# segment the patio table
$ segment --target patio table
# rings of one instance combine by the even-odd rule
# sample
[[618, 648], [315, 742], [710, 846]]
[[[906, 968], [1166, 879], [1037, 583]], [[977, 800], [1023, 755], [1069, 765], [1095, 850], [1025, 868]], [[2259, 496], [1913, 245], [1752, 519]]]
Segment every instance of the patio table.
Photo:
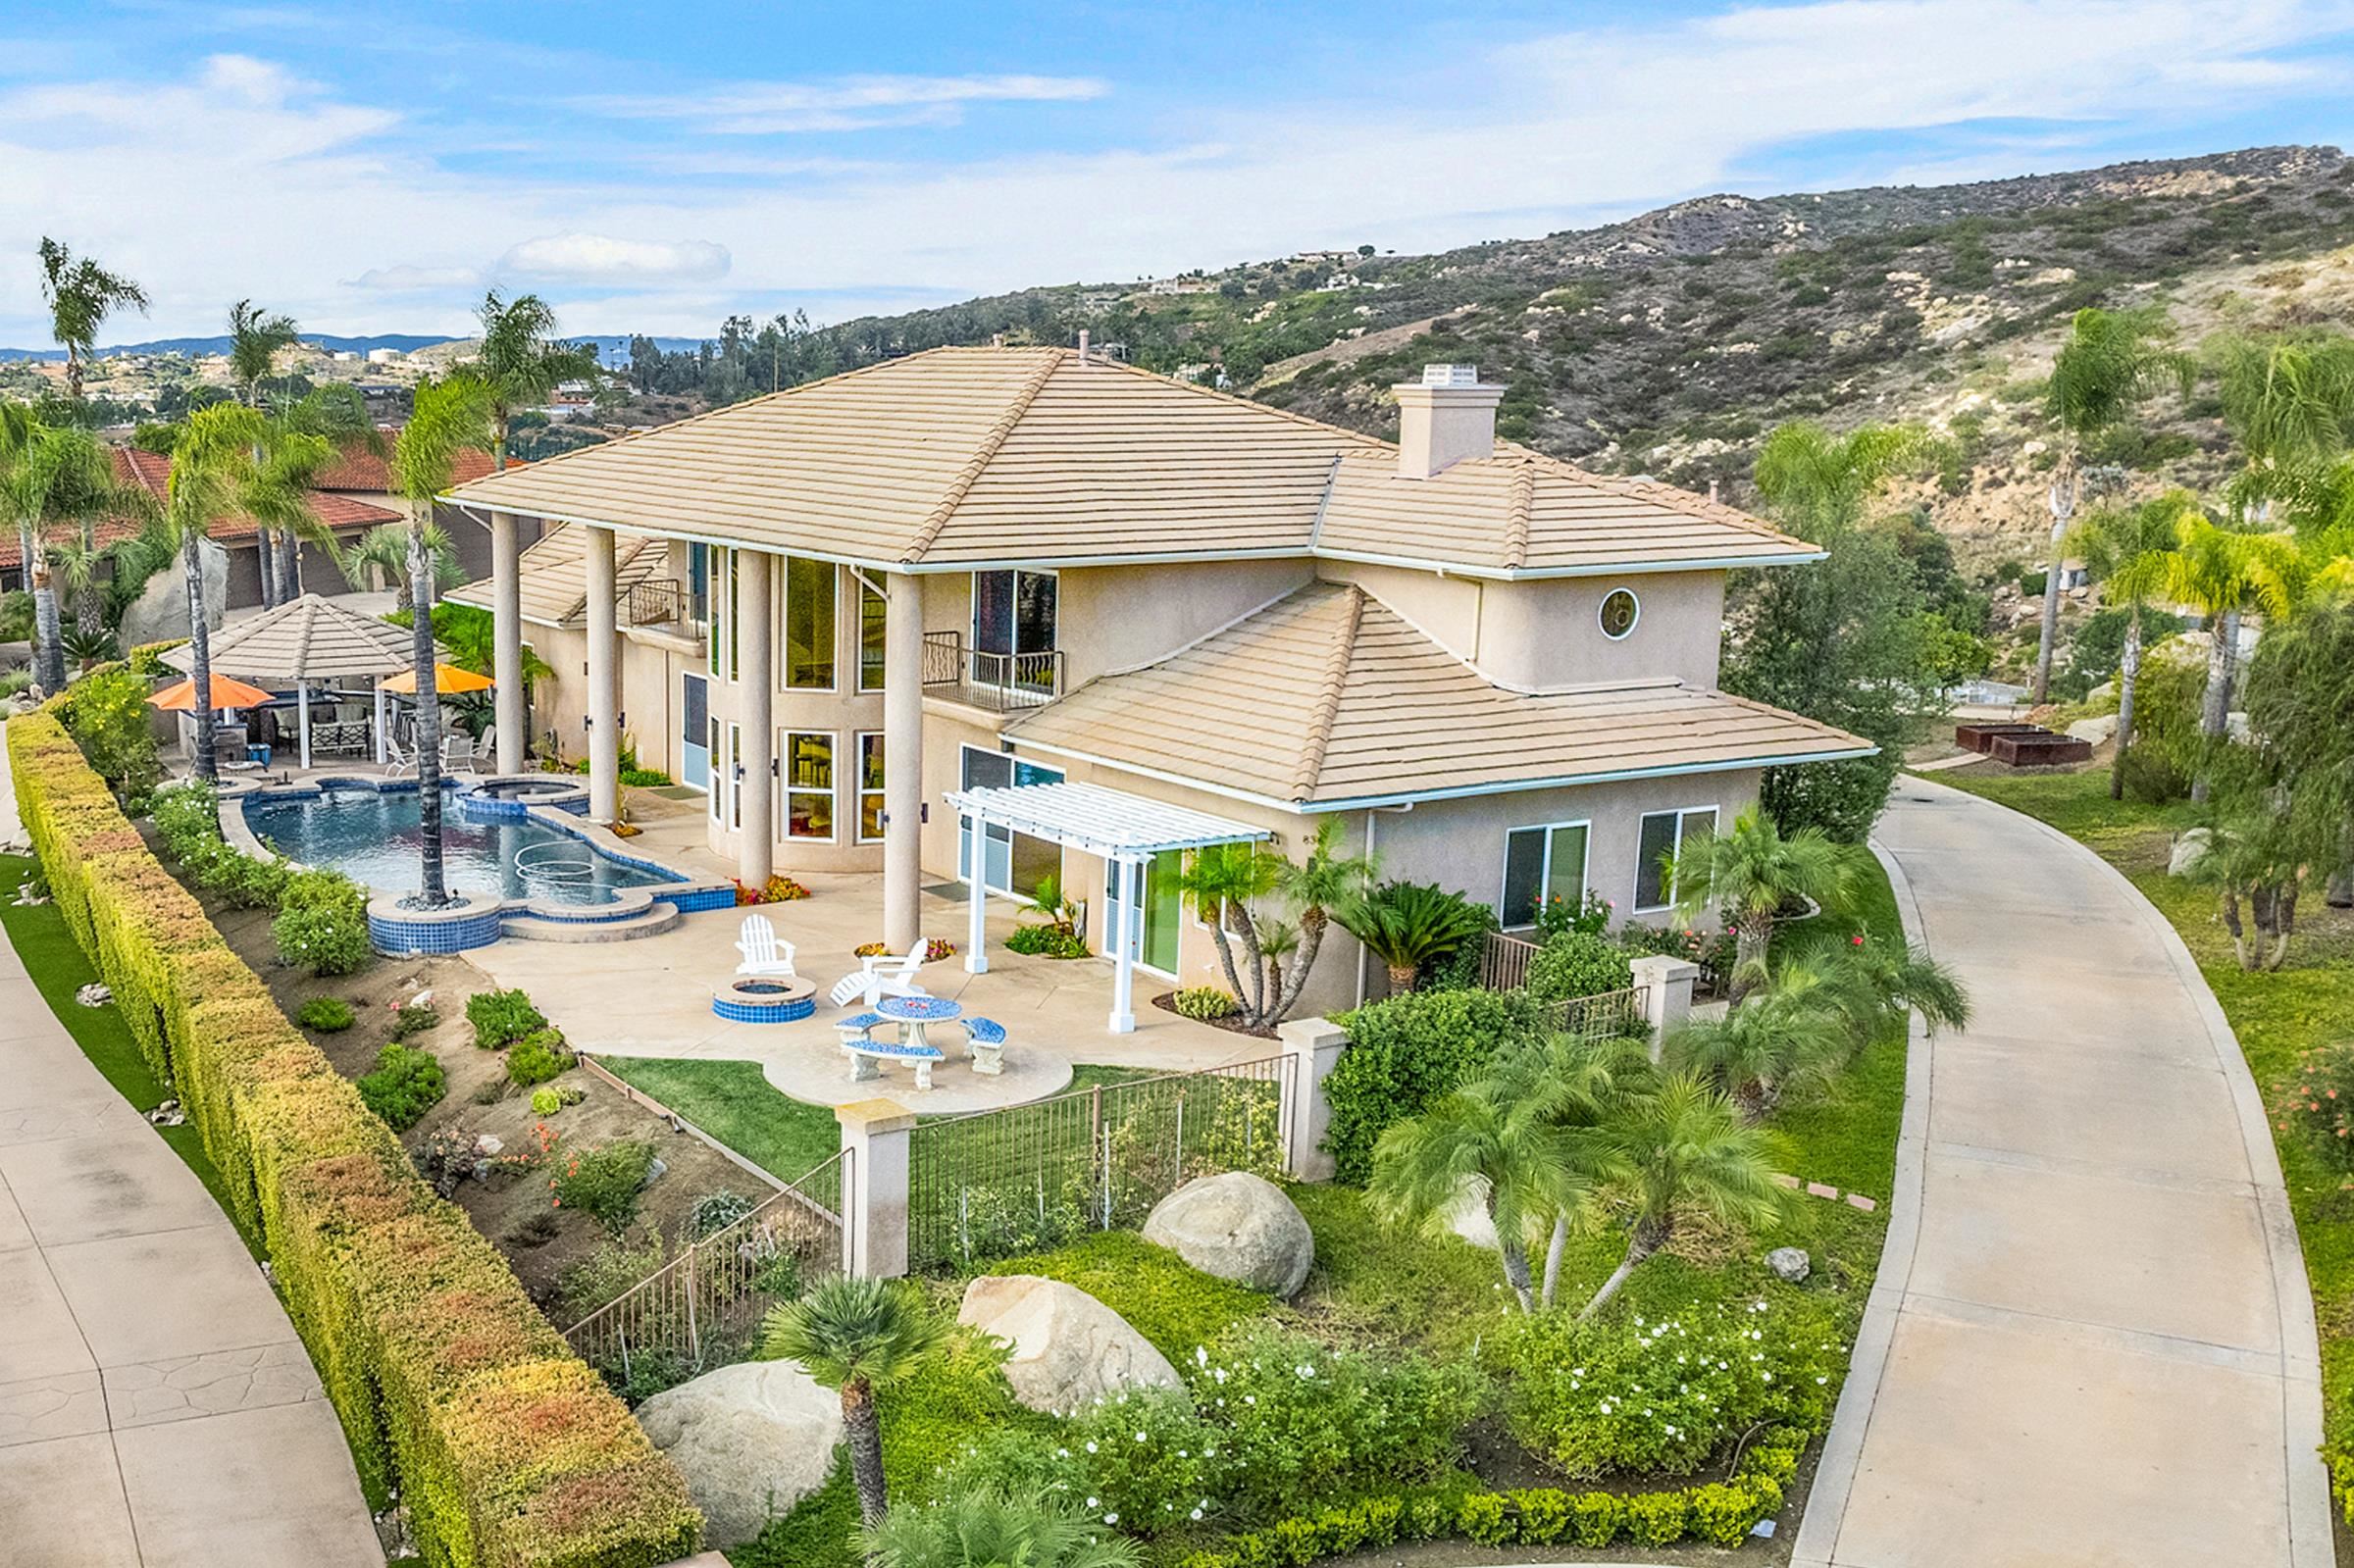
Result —
[[901, 1025], [901, 1039], [913, 1046], [928, 1046], [927, 1027], [930, 1023], [952, 1021], [960, 1017], [962, 1010], [958, 1003], [950, 999], [929, 995], [881, 997], [875, 1004], [873, 1011]]

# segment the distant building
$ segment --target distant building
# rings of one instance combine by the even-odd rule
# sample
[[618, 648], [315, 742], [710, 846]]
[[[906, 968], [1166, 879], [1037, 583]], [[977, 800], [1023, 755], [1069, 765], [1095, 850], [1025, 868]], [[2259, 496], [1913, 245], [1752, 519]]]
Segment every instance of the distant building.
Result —
[[406, 356], [399, 350], [388, 347], [377, 347], [366, 352], [366, 362], [371, 365], [387, 366], [400, 363]]

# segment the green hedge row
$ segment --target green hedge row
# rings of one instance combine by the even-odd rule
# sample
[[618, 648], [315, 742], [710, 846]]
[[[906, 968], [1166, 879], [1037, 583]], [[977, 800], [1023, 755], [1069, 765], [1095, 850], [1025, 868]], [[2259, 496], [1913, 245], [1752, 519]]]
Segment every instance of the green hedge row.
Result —
[[399, 1490], [425, 1559], [438, 1568], [653, 1568], [696, 1549], [701, 1524], [677, 1471], [652, 1446], [625, 1408], [544, 1321], [497, 1251], [417, 1176], [396, 1137], [283, 1015], [258, 977], [228, 947], [196, 902], [154, 858], [56, 718], [46, 711], [9, 722], [5, 733], [22, 815], [63, 915], [109, 984], [149, 1063], [175, 1087], [226, 1183], [237, 1218], [267, 1243], [277, 1284], [342, 1423], [372, 1500]]
[[1591, 1549], [1625, 1543], [1659, 1548], [1687, 1539], [1727, 1546], [1740, 1544], [1758, 1522], [1779, 1509], [1805, 1440], [1799, 1435], [1772, 1432], [1743, 1454], [1734, 1478], [1681, 1489], [1624, 1493], [1536, 1489], [1482, 1492], [1445, 1485], [1403, 1493], [1368, 1497], [1290, 1518], [1181, 1558], [1177, 1568], [1302, 1568], [1320, 1559], [1392, 1546], [1401, 1542], [1464, 1539], [1486, 1546], [1573, 1544]]

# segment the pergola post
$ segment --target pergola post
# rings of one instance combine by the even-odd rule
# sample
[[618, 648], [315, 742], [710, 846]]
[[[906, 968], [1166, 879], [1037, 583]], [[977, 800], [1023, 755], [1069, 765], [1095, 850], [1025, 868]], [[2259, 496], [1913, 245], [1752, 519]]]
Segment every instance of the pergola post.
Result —
[[297, 681], [298, 704], [298, 737], [300, 765], [307, 772], [312, 766], [311, 753], [310, 693], [307, 680]]
[[773, 872], [775, 779], [773, 706], [775, 672], [772, 597], [776, 557], [748, 549], [740, 551], [735, 615], [741, 648], [739, 699], [743, 750], [741, 784], [741, 827], [738, 834], [738, 879], [746, 888], [763, 888]]
[[494, 722], [496, 769], [505, 774], [523, 770], [526, 748], [520, 598], [518, 530], [512, 513], [490, 513], [493, 635]]
[[922, 688], [924, 638], [921, 580], [909, 573], [899, 572], [889, 575], [885, 641], [884, 939], [891, 952], [904, 954], [921, 940], [921, 835], [923, 804]]
[[989, 965], [985, 950], [985, 936], [987, 893], [984, 852], [986, 841], [986, 820], [975, 814], [966, 814], [962, 820], [963, 830], [972, 848], [968, 895], [968, 928], [964, 968], [971, 974], [987, 973]]
[[386, 763], [386, 736], [388, 724], [384, 677], [378, 676], [375, 681], [373, 691], [374, 723], [374, 753], [376, 763], [381, 767]]
[[1134, 949], [1139, 912], [1138, 905], [1141, 890], [1140, 862], [1128, 856], [1120, 856], [1111, 861], [1110, 872], [1119, 882], [1119, 894], [1115, 901], [1114, 936], [1115, 950], [1113, 997], [1108, 1026], [1111, 1033], [1124, 1034], [1134, 1032], [1133, 995]]
[[610, 529], [585, 526], [587, 567], [587, 645], [589, 743], [589, 819], [610, 826], [619, 818], [619, 713], [615, 536]]

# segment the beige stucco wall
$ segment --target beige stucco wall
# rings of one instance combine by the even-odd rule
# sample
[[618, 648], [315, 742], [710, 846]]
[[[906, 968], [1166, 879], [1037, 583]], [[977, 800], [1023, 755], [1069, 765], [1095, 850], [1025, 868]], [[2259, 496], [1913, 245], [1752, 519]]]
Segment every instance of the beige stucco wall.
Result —
[[[1715, 686], [1722, 629], [1724, 575], [1715, 571], [1495, 582], [1483, 584], [1479, 663], [1496, 681], [1520, 689], [1535, 689], [1625, 680], [1675, 678], [1694, 687]], [[1602, 633], [1598, 614], [1605, 596], [1621, 586], [1637, 594], [1640, 615], [1632, 632], [1615, 641]]]

